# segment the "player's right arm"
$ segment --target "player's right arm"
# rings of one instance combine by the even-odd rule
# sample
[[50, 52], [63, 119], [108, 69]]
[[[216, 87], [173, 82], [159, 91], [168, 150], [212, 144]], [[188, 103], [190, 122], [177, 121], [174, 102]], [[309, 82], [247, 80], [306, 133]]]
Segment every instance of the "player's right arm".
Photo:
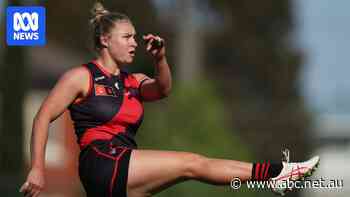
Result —
[[48, 135], [49, 124], [61, 115], [74, 100], [78, 98], [81, 98], [87, 95], [89, 87], [89, 71], [83, 67], [77, 67], [66, 72], [59, 80], [43, 102], [33, 121], [33, 124], [30, 150], [31, 148], [31, 168], [26, 181], [21, 187], [20, 192], [23, 192], [27, 196], [37, 197], [44, 187], [45, 183], [44, 177], [45, 163], [45, 153]]

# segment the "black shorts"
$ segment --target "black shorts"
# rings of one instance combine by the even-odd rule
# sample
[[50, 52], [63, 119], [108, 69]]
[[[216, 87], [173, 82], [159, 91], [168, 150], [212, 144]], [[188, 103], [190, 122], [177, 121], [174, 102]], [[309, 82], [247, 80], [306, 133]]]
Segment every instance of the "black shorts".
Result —
[[129, 162], [132, 149], [127, 147], [111, 145], [110, 141], [95, 141], [89, 145], [81, 151], [79, 158], [79, 176], [88, 197], [127, 197], [127, 185]]

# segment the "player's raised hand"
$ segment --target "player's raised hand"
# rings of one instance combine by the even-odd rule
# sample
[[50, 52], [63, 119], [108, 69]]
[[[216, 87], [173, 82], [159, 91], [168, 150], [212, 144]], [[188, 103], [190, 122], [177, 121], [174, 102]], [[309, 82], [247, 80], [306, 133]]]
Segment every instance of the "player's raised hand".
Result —
[[25, 197], [38, 197], [44, 188], [45, 183], [44, 176], [44, 171], [40, 169], [33, 168], [29, 173], [26, 182], [21, 186], [20, 191], [22, 193], [23, 193]]
[[156, 35], [150, 34], [148, 34], [143, 36], [143, 39], [146, 43], [146, 50], [151, 53], [154, 58], [159, 59], [163, 58], [165, 56], [165, 52], [164, 39]]

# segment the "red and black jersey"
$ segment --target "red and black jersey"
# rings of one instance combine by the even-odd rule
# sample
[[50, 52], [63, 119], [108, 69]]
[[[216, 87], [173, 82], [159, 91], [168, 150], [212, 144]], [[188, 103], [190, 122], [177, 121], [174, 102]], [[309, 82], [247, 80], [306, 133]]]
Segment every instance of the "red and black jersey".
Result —
[[90, 86], [88, 96], [81, 101], [72, 103], [69, 107], [71, 117], [74, 123], [75, 131], [78, 138], [78, 142], [81, 149], [95, 140], [109, 140], [113, 138], [117, 138], [121, 145], [133, 148], [137, 148], [137, 145], [134, 139], [136, 132], [140, 125], [143, 119], [143, 106], [139, 91], [139, 83], [134, 76], [122, 70], [119, 75], [112, 75], [94, 61], [84, 65], [90, 72]]

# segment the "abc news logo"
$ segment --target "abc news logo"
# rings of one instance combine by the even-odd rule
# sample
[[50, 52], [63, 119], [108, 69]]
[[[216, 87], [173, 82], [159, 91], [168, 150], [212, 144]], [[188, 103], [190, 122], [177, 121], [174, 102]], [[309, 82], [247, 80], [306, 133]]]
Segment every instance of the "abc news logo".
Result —
[[45, 7], [22, 7], [19, 6], [15, 7], [7, 7], [7, 44], [11, 46], [29, 46], [44, 45], [46, 42], [45, 31], [46, 27], [45, 20]]
[[[35, 31], [37, 31], [39, 27], [38, 22], [38, 13], [34, 13], [30, 14], [27, 12], [21, 14], [21, 13], [16, 12], [13, 16], [14, 23], [12, 24], [14, 25], [13, 27], [15, 31], [14, 34], [14, 39], [17, 40], [28, 40], [26, 39], [33, 40], [38, 40], [39, 38], [39, 33]], [[26, 19], [28, 22], [29, 23], [25, 24], [24, 20], [25, 22]], [[21, 30], [23, 31], [25, 32], [21, 32]]]

